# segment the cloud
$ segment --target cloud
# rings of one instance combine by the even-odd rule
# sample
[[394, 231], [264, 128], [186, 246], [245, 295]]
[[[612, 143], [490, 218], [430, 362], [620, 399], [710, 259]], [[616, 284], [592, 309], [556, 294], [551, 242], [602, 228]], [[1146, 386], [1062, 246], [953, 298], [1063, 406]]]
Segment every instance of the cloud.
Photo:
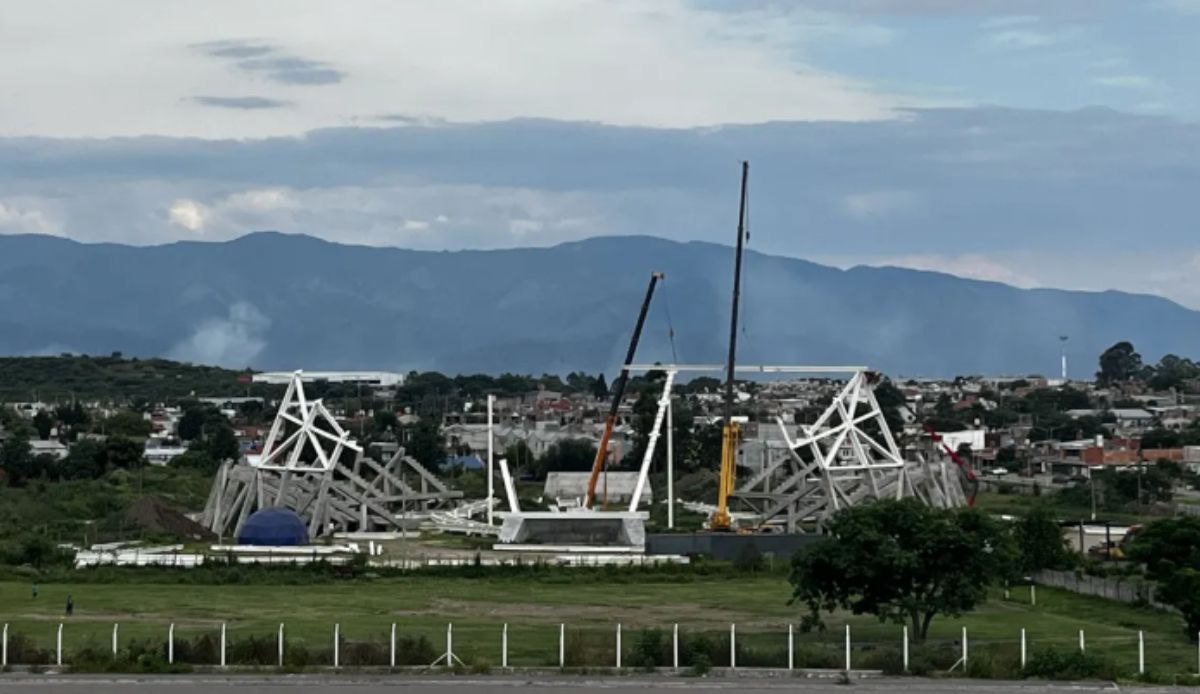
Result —
[[881, 258], [866, 264], [877, 267], [888, 266], [940, 272], [972, 279], [999, 282], [1023, 288], [1043, 286], [1040, 282], [1031, 276], [1004, 263], [985, 255], [972, 253], [957, 255], [933, 254], [918, 254]]
[[227, 97], [229, 96], [194, 96], [192, 100], [203, 105], [221, 108], [245, 110], [254, 110], [282, 108], [291, 105], [291, 102], [257, 96]]
[[985, 38], [986, 45], [993, 48], [1009, 50], [1025, 50], [1048, 47], [1068, 41], [1076, 37], [1079, 33], [1079, 29], [1069, 28], [1056, 31], [1046, 31], [1030, 29], [1008, 29], [991, 33]]
[[275, 48], [268, 45], [240, 40], [223, 40], [219, 41], [211, 41], [193, 45], [192, 47], [214, 57], [231, 58], [246, 58], [265, 55], [273, 52]]
[[320, 85], [337, 84], [345, 78], [345, 73], [325, 62], [298, 57], [279, 47], [262, 43], [232, 39], [194, 44], [193, 48], [209, 56], [224, 59], [236, 59], [234, 66], [245, 72], [262, 76], [271, 81], [291, 85]]
[[1091, 80], [1094, 84], [1109, 87], [1137, 89], [1145, 89], [1152, 88], [1157, 85], [1154, 79], [1144, 75], [1130, 73], [1128, 74], [1119, 74], [1096, 77]]
[[1158, 0], [1153, 5], [1159, 8], [1183, 14], [1200, 14], [1200, 0]]
[[170, 224], [181, 227], [190, 231], [197, 232], [202, 230], [209, 213], [205, 206], [193, 200], [180, 199], [173, 202], [168, 211], [168, 220]]
[[920, 198], [912, 192], [899, 190], [882, 190], [878, 191], [861, 192], [845, 195], [842, 200], [846, 211], [852, 218], [863, 222], [884, 220], [899, 214], [911, 212], [919, 206]]
[[980, 25], [985, 28], [1002, 28], [1035, 24], [1040, 21], [1040, 17], [1033, 15], [1005, 15], [986, 19]]
[[246, 367], [267, 347], [267, 341], [263, 336], [270, 326], [270, 321], [254, 306], [241, 300], [230, 305], [226, 316], [209, 318], [200, 322], [188, 337], [172, 347], [168, 352], [168, 357], [176, 360], [233, 367]]
[[61, 224], [54, 220], [43, 210], [17, 202], [0, 200], [0, 233], [11, 233], [15, 234], [34, 233], [57, 235], [62, 235]]
[[[885, 26], [862, 26], [834, 15], [790, 12], [782, 2], [751, 12], [722, 12], [686, 0], [589, 2], [478, 2], [470, 0], [371, 4], [370, 21], [345, 21], [351, 11], [337, 4], [319, 4], [298, 13], [292, 0], [262, 0], [250, 10], [236, 4], [191, 3], [167, 8], [158, 0], [127, 0], [102, 13], [64, 12], [53, 3], [23, 3], [7, 9], [0, 30], [0, 64], [38, 64], [38, 70], [5, 71], [0, 78], [0, 93], [21, 94], [20, 109], [0, 108], [0, 135], [95, 137], [153, 135], [222, 139], [302, 134], [313, 129], [346, 125], [373, 114], [420, 114], [458, 124], [530, 117], [668, 128], [776, 121], [863, 121], [889, 119], [919, 98], [817, 64], [815, 45], [873, 46], [890, 40], [893, 31]], [[238, 108], [276, 107], [270, 118], [244, 119]], [[124, 40], [129, 26], [138, 25], [137, 40]], [[192, 100], [190, 95], [212, 95], [215, 99]], [[82, 71], [77, 55], [89, 56]], [[86, 118], [76, 107], [87, 103]]]

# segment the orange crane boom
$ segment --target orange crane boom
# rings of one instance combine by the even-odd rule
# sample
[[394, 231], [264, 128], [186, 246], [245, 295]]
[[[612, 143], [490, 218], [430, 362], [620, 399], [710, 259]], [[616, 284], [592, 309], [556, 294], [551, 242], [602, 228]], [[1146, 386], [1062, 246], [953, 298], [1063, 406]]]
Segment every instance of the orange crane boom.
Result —
[[628, 380], [628, 368], [632, 364], [648, 310], [657, 282], [665, 277], [662, 272], [652, 272], [649, 282], [637, 319], [621, 372], [613, 384], [613, 398], [588, 483], [585, 508], [593, 508], [597, 483], [606, 461], [608, 444], [615, 424], [619, 408]]

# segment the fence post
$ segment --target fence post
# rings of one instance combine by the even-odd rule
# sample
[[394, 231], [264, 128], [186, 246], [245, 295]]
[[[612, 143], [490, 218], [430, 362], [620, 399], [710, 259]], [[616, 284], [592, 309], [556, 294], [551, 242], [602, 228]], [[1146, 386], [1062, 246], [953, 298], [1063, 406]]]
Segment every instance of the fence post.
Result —
[[220, 639], [220, 667], [225, 668], [227, 663], [226, 658], [227, 658], [226, 653], [226, 623], [223, 622], [221, 626]]
[[280, 623], [277, 637], [278, 667], [282, 668], [284, 660], [284, 624]]
[[787, 666], [789, 671], [794, 670], [794, 626], [789, 623], [788, 630], [788, 653]]
[[390, 658], [389, 660], [391, 669], [396, 667], [396, 624], [392, 622], [390, 634]]
[[672, 653], [673, 655], [673, 667], [675, 670], [679, 670], [679, 627], [677, 623], [675, 623], [673, 629]]
[[502, 630], [502, 659], [501, 668], [508, 668], [508, 625], [505, 623]]
[[119, 623], [114, 623], [111, 642], [112, 642], [112, 656], [116, 658], [119, 651]]
[[965, 674], [968, 664], [968, 655], [969, 651], [968, 646], [968, 638], [967, 629], [964, 625], [962, 628], [962, 655], [963, 669]]
[[907, 673], [909, 669], [909, 638], [907, 625], [902, 626], [902, 656], [903, 672]]
[[168, 637], [168, 650], [167, 648], [168, 663], [173, 665], [174, 659], [174, 637], [175, 627], [174, 623], [169, 624]]
[[1025, 670], [1027, 659], [1027, 652], [1026, 631], [1023, 627], [1020, 632], [1020, 657], [1022, 670]]
[[560, 623], [559, 646], [559, 665], [560, 669], [565, 667], [565, 624]]
[[453, 624], [448, 622], [446, 641], [446, 667], [450, 668], [453, 667], [453, 660], [454, 656], [453, 651]]
[[1081, 653], [1085, 653], [1085, 637], [1084, 630], [1080, 628], [1079, 633], [1079, 648]]
[[334, 629], [333, 662], [333, 666], [335, 669], [339, 667], [340, 663], [340, 624], [335, 622]]
[[730, 669], [736, 669], [736, 631], [735, 624], [730, 624]]
[[851, 670], [851, 642], [850, 625], [846, 623], [845, 628], [845, 670], [848, 676]]
[[1145, 661], [1144, 638], [1144, 632], [1139, 629], [1139, 640], [1138, 644], [1139, 660], [1139, 674], [1145, 674]]
[[63, 646], [62, 648], [63, 634], [63, 624], [60, 622], [57, 629], [56, 640], [56, 665], [62, 667]]
[[621, 640], [622, 633], [621, 624], [617, 622], [616, 629], [616, 656], [615, 661], [617, 670], [621, 668], [621, 655], [622, 645]]
[[1031, 606], [1036, 607], [1036, 584], [1032, 583], [1030, 584], [1031, 594]]
[[2, 631], [0, 635], [0, 667], [7, 667], [8, 663], [8, 624], [4, 623]]

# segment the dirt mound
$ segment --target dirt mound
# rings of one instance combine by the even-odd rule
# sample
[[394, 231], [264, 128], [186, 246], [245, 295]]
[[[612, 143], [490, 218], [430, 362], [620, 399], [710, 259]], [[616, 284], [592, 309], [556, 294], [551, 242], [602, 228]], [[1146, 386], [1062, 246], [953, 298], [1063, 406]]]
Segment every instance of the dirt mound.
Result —
[[216, 539], [215, 535], [203, 526], [190, 519], [158, 497], [148, 496], [133, 503], [126, 512], [125, 519], [128, 524], [135, 526], [150, 534], [161, 535], [171, 535], [183, 540], [194, 540], [207, 541]]

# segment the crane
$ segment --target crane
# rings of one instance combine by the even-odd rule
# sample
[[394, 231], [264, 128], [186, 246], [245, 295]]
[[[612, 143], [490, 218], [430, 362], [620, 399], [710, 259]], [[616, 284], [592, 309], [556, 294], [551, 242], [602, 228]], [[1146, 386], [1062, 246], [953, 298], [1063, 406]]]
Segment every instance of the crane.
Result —
[[741, 271], [747, 208], [748, 161], [743, 161], [741, 182], [732, 301], [729, 347], [727, 357], [721, 462], [717, 508], [709, 518], [709, 526], [711, 530], [727, 531], [732, 529], [732, 519], [728, 510], [729, 498], [734, 492], [736, 469], [736, 458], [740, 437], [740, 425], [733, 420], [734, 387], [738, 315], [740, 295]]
[[666, 277], [660, 272], [652, 272], [637, 319], [622, 369], [612, 387], [613, 397], [588, 483], [585, 505], [586, 508], [593, 508], [597, 483], [607, 457], [607, 449], [628, 379], [628, 370], [633, 361], [650, 303], [658, 281]]

